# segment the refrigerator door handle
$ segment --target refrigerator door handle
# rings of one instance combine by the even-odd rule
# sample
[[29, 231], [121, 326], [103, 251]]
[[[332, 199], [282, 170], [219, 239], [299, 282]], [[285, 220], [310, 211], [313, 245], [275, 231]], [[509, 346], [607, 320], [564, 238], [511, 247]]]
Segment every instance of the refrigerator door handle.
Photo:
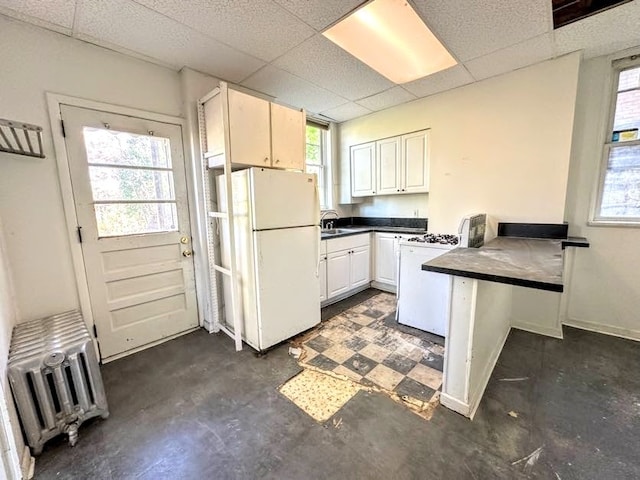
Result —
[[317, 257], [315, 276], [316, 274], [316, 278], [319, 278], [320, 256], [321, 234], [321, 228], [320, 226], [316, 226], [317, 231], [316, 242], [316, 253], [317, 251], [316, 259]]

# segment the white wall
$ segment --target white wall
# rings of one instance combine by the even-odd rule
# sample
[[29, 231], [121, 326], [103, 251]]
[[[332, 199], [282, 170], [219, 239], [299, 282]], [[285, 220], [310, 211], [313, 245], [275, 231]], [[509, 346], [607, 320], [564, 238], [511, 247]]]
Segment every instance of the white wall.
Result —
[[[559, 223], [563, 221], [579, 63], [580, 55], [576, 53], [463, 87], [405, 104], [341, 124], [341, 162], [349, 162], [348, 146], [430, 127], [431, 178], [428, 199], [429, 231], [456, 233], [461, 216], [469, 213], [484, 212], [502, 221], [548, 222]], [[380, 199], [375, 204], [395, 201]], [[376, 211], [387, 210], [376, 204]], [[355, 206], [353, 211], [359, 211], [361, 207]]]
[[446, 338], [445, 351], [444, 380], [440, 401], [443, 405], [465, 416], [473, 418], [510, 329], [510, 319], [513, 288], [509, 285], [455, 276], [452, 283], [452, 299]]
[[0, 467], [0, 479], [3, 469], [7, 478], [18, 478], [20, 462], [20, 458], [24, 449], [24, 444], [6, 373], [9, 348], [11, 340], [12, 329], [17, 319], [14, 297], [14, 292], [11, 277], [11, 268], [7, 255], [1, 218], [0, 216], [0, 383], [0, 428], [4, 430], [0, 432], [0, 456], [2, 461]]
[[640, 228], [618, 227], [600, 227], [588, 225], [590, 203], [593, 199], [605, 135], [610, 101], [611, 63], [613, 59], [640, 52], [624, 52], [608, 57], [600, 57], [586, 61], [581, 65], [570, 179], [567, 198], [567, 217], [570, 227], [570, 234], [586, 236], [591, 244], [589, 249], [576, 249], [568, 302], [568, 323], [602, 332], [625, 336], [640, 340], [640, 287], [638, 283], [640, 268], [640, 256], [637, 249], [640, 244]]
[[413, 217], [417, 217], [424, 218], [428, 217], [428, 194], [407, 194], [405, 195], [397, 195], [383, 196], [365, 197], [362, 203], [353, 206], [354, 216], [371, 217], [396, 217], [400, 218]]
[[41, 125], [44, 129], [45, 160], [0, 153], [0, 215], [4, 222], [8, 255], [12, 261], [17, 306], [20, 313], [19, 322], [74, 308], [79, 306], [63, 210], [44, 92], [53, 92], [177, 116], [181, 114], [181, 100], [179, 78], [177, 72], [13, 20], [0, 16], [0, 63], [3, 67], [0, 77], [1, 117]]

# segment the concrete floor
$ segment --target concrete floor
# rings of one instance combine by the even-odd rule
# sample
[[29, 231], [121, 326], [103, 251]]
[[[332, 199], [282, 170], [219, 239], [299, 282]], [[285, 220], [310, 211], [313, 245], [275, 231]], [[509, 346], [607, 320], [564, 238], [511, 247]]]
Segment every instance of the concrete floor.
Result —
[[[248, 348], [237, 354], [229, 337], [198, 331], [102, 367], [112, 417], [105, 421], [97, 420], [81, 426], [79, 444], [70, 450], [63, 438], [50, 441], [36, 463], [36, 479], [430, 479], [640, 479], [640, 344], [565, 327], [565, 341], [512, 330], [473, 423], [441, 406], [428, 423], [384, 395], [360, 392], [334, 417], [343, 419], [338, 429], [331, 420], [321, 426], [276, 391], [276, 387], [300, 371], [284, 345], [258, 358]], [[538, 457], [512, 465], [541, 447]], [[527, 380], [503, 381], [523, 377]]]

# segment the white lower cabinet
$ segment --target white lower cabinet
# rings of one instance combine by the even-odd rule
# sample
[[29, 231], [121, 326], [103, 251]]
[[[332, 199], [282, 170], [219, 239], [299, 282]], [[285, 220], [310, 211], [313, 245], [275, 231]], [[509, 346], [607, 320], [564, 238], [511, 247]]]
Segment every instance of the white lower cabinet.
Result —
[[332, 298], [350, 290], [350, 282], [351, 256], [350, 251], [342, 251], [338, 252], [330, 253], [327, 256], [327, 290], [328, 298]]
[[385, 233], [375, 233], [375, 281], [377, 282], [396, 285], [396, 266], [395, 255], [397, 239], [397, 235]]
[[357, 288], [366, 285], [371, 282], [370, 271], [370, 247], [368, 246], [356, 248], [350, 251], [351, 258], [350, 267], [350, 289]]
[[327, 299], [333, 298], [370, 283], [371, 279], [370, 258], [370, 234], [349, 236], [327, 241], [326, 270]]
[[375, 266], [374, 281], [396, 287], [398, 282], [397, 280], [399, 256], [399, 243], [401, 239], [406, 239], [414, 237], [416, 235], [385, 233], [375, 233]]

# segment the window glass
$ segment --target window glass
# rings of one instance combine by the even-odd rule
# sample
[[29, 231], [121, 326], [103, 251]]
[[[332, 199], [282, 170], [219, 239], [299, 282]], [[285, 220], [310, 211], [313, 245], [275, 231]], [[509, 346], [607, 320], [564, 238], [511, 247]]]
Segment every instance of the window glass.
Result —
[[164, 232], [177, 230], [177, 211], [169, 139], [164, 138], [96, 128], [85, 127], [83, 131], [97, 226], [99, 237], [107, 237]]
[[307, 173], [312, 173], [317, 175], [319, 193], [321, 208], [324, 209], [328, 208], [328, 197], [326, 176], [328, 171], [327, 164], [326, 146], [327, 142], [327, 131], [316, 126], [310, 125], [306, 125], [306, 169]]
[[615, 106], [613, 111], [612, 130], [608, 132], [608, 138], [604, 151], [604, 169], [603, 182], [600, 186], [598, 206], [595, 221], [608, 221], [630, 223], [640, 223], [640, 137], [639, 133], [640, 127], [640, 66], [635, 66], [619, 72], [618, 85], [614, 100]]

